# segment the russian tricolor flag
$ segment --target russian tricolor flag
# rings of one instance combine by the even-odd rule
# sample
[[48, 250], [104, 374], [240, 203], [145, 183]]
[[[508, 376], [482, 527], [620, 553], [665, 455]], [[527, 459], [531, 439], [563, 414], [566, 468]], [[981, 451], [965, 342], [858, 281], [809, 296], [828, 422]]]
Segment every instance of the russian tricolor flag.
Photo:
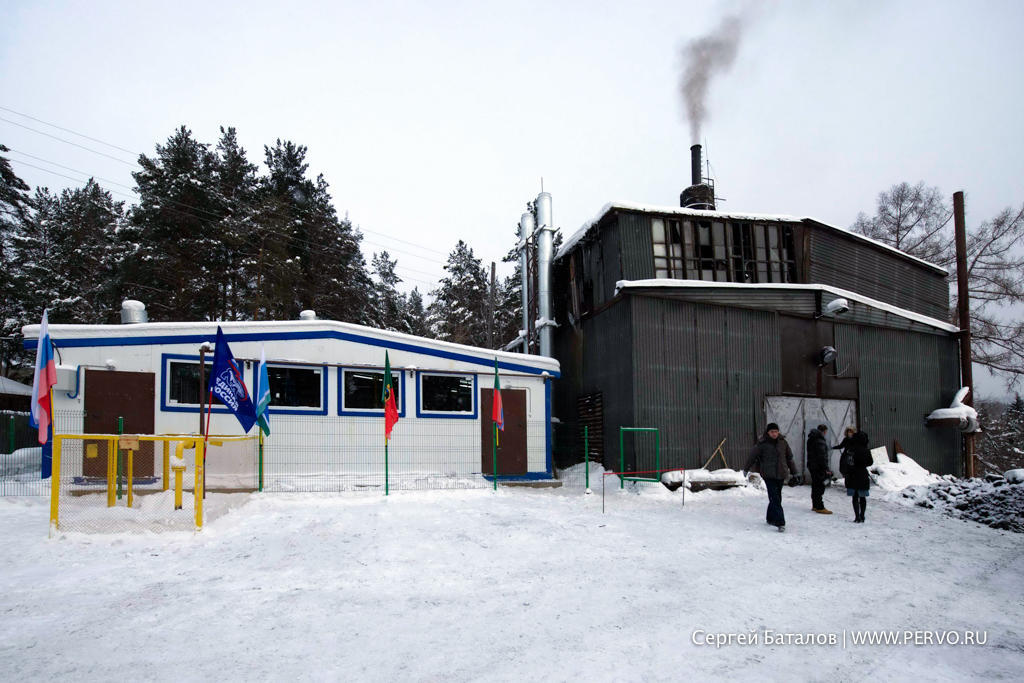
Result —
[[48, 331], [48, 322], [47, 311], [44, 309], [39, 335], [32, 393], [31, 412], [31, 421], [34, 425], [38, 425], [38, 439], [40, 444], [45, 444], [48, 439], [48, 432], [52, 419], [52, 408], [50, 400], [50, 390], [57, 382], [57, 374], [51, 341]]

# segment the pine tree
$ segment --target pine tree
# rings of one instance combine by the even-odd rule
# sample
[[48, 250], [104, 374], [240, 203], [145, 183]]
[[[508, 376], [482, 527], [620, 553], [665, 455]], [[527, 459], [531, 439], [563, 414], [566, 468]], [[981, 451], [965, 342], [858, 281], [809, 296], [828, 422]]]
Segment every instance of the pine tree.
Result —
[[333, 206], [327, 183], [321, 174], [314, 182], [307, 178], [306, 147], [278, 139], [275, 146], [265, 148], [269, 174], [262, 183], [258, 234], [262, 247], [262, 254], [257, 265], [258, 308], [264, 315], [274, 318], [294, 318], [299, 310], [315, 309], [320, 317], [365, 324], [370, 323], [372, 316], [372, 285], [360, 250], [361, 234], [347, 218], [340, 221]]
[[260, 246], [254, 218], [258, 186], [258, 168], [247, 159], [245, 150], [238, 144], [236, 129], [220, 127], [221, 136], [216, 149], [215, 174], [219, 211], [223, 216], [218, 227], [219, 243], [216, 261], [222, 269], [218, 290], [218, 319], [235, 320], [247, 318], [251, 311], [246, 303], [254, 294], [256, 271]]
[[448, 274], [442, 279], [438, 288], [431, 293], [435, 299], [429, 308], [428, 326], [432, 335], [438, 339], [476, 346], [485, 346], [488, 309], [488, 292], [487, 277], [479, 259], [474, 256], [471, 248], [460, 239], [444, 267]]
[[[7, 158], [0, 155], [0, 336], [13, 338], [10, 343], [5, 340], [0, 343], [8, 344], [3, 355], [10, 360], [15, 356], [21, 356], [16, 337], [20, 336], [20, 323], [15, 313], [19, 307], [15, 279], [19, 266], [12, 253], [11, 239], [14, 233], [19, 230], [30, 206], [29, 186], [15, 174]], [[10, 150], [0, 143], [0, 154]], [[6, 373], [9, 368], [4, 366], [0, 371]]]
[[123, 273], [126, 296], [146, 302], [152, 320], [213, 320], [218, 316], [220, 284], [224, 266], [219, 245], [219, 224], [223, 214], [216, 181], [217, 159], [205, 144], [198, 142], [183, 125], [162, 146], [157, 144], [155, 157], [140, 156], [141, 171], [133, 173], [140, 201], [130, 212], [131, 229], [122, 236], [124, 243], [138, 246], [127, 254]]
[[410, 334], [423, 337], [428, 336], [427, 315], [423, 302], [423, 298], [415, 286], [406, 299], [405, 312], [405, 316], [406, 320], [405, 325]]
[[33, 201], [34, 210], [25, 219], [13, 240], [13, 250], [21, 266], [16, 278], [20, 295], [19, 317], [22, 325], [36, 321], [44, 308], [49, 309], [49, 319], [55, 323], [112, 323], [117, 321], [120, 293], [115, 275], [117, 257], [114, 248], [115, 235], [123, 220], [123, 202], [116, 201], [91, 178], [83, 188], [63, 190], [59, 198], [44, 188], [38, 188]]
[[406, 333], [410, 331], [406, 314], [406, 300], [397, 289], [397, 284], [403, 281], [395, 272], [397, 260], [391, 260], [388, 251], [384, 251], [379, 254], [374, 253], [371, 263], [374, 280], [373, 313], [372, 325], [378, 328]]

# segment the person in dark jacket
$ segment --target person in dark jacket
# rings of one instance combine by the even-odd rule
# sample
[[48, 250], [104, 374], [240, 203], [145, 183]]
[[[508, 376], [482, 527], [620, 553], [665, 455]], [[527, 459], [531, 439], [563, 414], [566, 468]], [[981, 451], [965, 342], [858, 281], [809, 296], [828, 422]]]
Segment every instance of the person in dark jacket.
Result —
[[844, 455], [847, 449], [852, 449], [853, 442], [852, 438], [857, 431], [852, 427], [847, 427], [844, 431], [844, 437], [842, 441], [831, 448], [834, 450], [840, 450]]
[[851, 497], [855, 516], [854, 522], [861, 523], [865, 521], [866, 504], [870, 486], [870, 476], [867, 468], [873, 464], [873, 459], [870, 452], [868, 435], [861, 430], [851, 438], [852, 444], [850, 448], [853, 462], [848, 462], [850, 458], [846, 455], [841, 462], [841, 472], [845, 477], [847, 495]]
[[754, 447], [744, 468], [745, 471], [759, 472], [766, 485], [769, 499], [766, 515], [767, 523], [776, 526], [780, 532], [785, 530], [785, 518], [781, 500], [783, 482], [789, 472], [795, 478], [797, 474], [792, 452], [784, 437], [780, 433], [777, 423], [768, 423], [764, 434]]
[[830, 510], [826, 509], [823, 502], [823, 497], [826, 481], [832, 477], [829, 468], [829, 447], [825, 437], [828, 430], [827, 425], [822, 424], [808, 433], [806, 448], [806, 462], [811, 478], [812, 511], [821, 514], [833, 514]]

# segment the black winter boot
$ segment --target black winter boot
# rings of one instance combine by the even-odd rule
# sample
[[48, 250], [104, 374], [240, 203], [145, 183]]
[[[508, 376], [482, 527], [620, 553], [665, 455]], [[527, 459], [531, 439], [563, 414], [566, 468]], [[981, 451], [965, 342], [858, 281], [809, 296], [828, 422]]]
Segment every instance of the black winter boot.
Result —
[[865, 497], [860, 497], [860, 510], [859, 514], [860, 522], [863, 523], [865, 522], [865, 515], [867, 500]]
[[855, 517], [854, 522], [860, 522], [860, 515], [859, 496], [852, 496], [852, 503], [853, 509], [855, 513]]

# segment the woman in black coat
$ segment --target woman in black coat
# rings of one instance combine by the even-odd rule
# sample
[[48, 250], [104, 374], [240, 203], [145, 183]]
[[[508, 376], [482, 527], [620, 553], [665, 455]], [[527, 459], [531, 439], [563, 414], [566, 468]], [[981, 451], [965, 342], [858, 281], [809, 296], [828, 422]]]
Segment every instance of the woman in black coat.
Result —
[[866, 500], [869, 495], [870, 483], [870, 476], [867, 469], [874, 463], [868, 446], [869, 442], [868, 435], [862, 431], [856, 433], [851, 439], [850, 454], [844, 453], [841, 462], [841, 473], [844, 475], [847, 489], [847, 495], [851, 496], [855, 517], [854, 522], [861, 523], [865, 522]]

